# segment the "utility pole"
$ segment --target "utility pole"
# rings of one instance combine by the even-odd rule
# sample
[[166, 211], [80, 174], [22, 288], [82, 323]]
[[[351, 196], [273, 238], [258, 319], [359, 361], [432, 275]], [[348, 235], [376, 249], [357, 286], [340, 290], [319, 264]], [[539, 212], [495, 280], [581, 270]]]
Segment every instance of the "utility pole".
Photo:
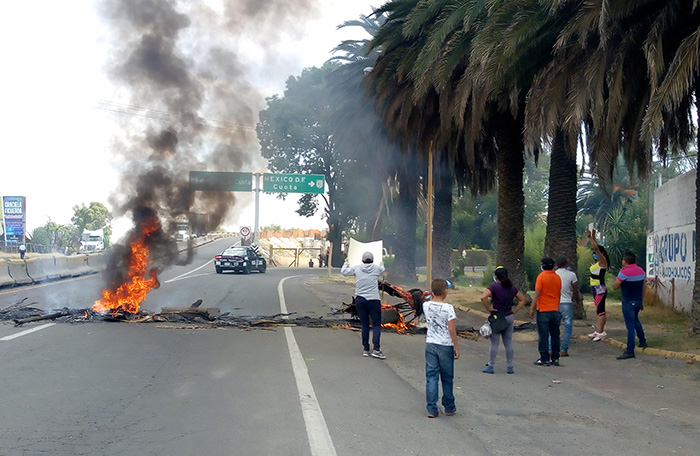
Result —
[[428, 205], [427, 216], [427, 243], [426, 250], [427, 254], [426, 263], [426, 272], [427, 288], [430, 289], [432, 278], [432, 245], [433, 235], [432, 231], [433, 223], [433, 145], [431, 140], [429, 147], [428, 166], [428, 177], [427, 200]]
[[259, 204], [261, 188], [260, 179], [262, 175], [261, 173], [254, 173], [255, 179], [255, 218], [254, 223], [253, 244], [257, 245], [259, 241]]

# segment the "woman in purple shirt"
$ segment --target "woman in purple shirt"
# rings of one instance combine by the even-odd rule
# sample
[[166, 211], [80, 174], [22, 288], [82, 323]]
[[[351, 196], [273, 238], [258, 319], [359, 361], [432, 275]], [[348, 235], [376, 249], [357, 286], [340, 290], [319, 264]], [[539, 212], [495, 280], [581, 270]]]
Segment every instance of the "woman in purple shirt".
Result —
[[[506, 370], [508, 374], [514, 374], [513, 361], [513, 345], [512, 340], [514, 328], [514, 314], [518, 312], [525, 304], [525, 298], [521, 292], [514, 286], [508, 275], [508, 271], [503, 267], [498, 267], [494, 272], [494, 283], [490, 285], [483, 293], [481, 297], [482, 302], [487, 311], [491, 313], [498, 313], [505, 318], [509, 324], [508, 327], [498, 334], [492, 334], [490, 341], [489, 360], [482, 372], [494, 374], [494, 364], [497, 356], [499, 343], [499, 334], [502, 336], [506, 354]], [[515, 298], [517, 298], [517, 305], [513, 309], [513, 303]], [[489, 298], [491, 298], [491, 302], [489, 305]]]

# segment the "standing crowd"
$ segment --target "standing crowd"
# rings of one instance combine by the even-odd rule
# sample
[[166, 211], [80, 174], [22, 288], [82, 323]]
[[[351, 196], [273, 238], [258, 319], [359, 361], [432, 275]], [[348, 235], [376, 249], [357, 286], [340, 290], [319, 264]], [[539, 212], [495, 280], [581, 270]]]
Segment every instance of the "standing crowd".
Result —
[[[552, 258], [544, 257], [541, 261], [541, 272], [537, 277], [528, 316], [536, 321], [539, 358], [533, 363], [538, 366], [560, 366], [560, 357], [568, 357], [573, 326], [574, 303], [579, 301], [578, 280], [565, 257]], [[431, 298], [422, 304], [427, 328], [425, 351], [426, 369], [426, 400], [427, 416], [432, 419], [438, 416], [439, 387], [442, 386], [442, 404], [445, 415], [451, 416], [457, 413], [453, 391], [454, 361], [459, 358], [459, 348], [454, 307], [446, 301], [450, 282], [443, 279], [434, 279], [431, 284]], [[482, 304], [489, 313], [490, 341], [488, 360], [482, 372], [493, 375], [500, 342], [503, 341], [506, 357], [506, 374], [515, 374], [513, 340], [515, 316], [525, 305], [525, 296], [511, 281], [506, 268], [498, 266], [493, 273], [493, 283], [484, 290], [481, 297]], [[362, 325], [363, 355], [383, 359], [387, 358], [380, 349], [381, 325], [374, 322], [381, 322], [381, 305], [378, 287], [378, 276], [384, 272], [384, 263], [374, 265], [371, 252], [362, 255], [362, 265], [350, 267], [347, 260], [340, 271], [344, 276], [356, 275], [355, 305]], [[638, 338], [640, 348], [646, 348], [647, 344], [639, 313], [643, 309], [644, 270], [637, 265], [634, 253], [626, 252], [622, 259], [622, 267], [611, 287], [622, 291], [622, 312], [627, 332], [627, 347], [617, 360], [635, 358], [635, 343]], [[610, 264], [608, 253], [595, 239], [595, 232], [588, 231], [584, 241], [591, 244], [594, 262], [590, 269], [590, 282], [596, 313], [595, 331], [588, 335], [592, 341], [600, 341], [608, 335], [605, 330], [606, 316], [605, 304], [607, 295], [605, 276]], [[373, 335], [371, 348], [369, 342], [370, 322]], [[562, 323], [564, 327], [563, 336], [559, 331]]]

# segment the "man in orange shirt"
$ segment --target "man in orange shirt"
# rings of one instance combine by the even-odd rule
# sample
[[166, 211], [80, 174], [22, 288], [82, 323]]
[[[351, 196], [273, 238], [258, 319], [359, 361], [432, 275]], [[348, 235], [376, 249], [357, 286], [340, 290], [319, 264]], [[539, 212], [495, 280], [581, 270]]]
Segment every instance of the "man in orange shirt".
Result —
[[[558, 310], [561, 287], [561, 279], [554, 270], [555, 261], [551, 258], [546, 257], [541, 259], [541, 271], [536, 280], [535, 291], [529, 313], [531, 320], [534, 316], [535, 308], [537, 311], [538, 349], [541, 357], [534, 364], [540, 366], [559, 366], [560, 348], [560, 329], [561, 315]], [[551, 362], [549, 347], [551, 337]]]

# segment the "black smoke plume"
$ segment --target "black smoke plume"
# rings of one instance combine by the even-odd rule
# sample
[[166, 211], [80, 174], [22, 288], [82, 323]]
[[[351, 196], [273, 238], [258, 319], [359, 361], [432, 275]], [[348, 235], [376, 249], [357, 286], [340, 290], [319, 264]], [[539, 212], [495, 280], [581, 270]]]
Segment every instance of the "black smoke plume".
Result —
[[107, 31], [107, 40], [111, 46], [107, 70], [120, 95], [118, 101], [129, 107], [114, 145], [115, 160], [123, 170], [120, 182], [110, 200], [116, 216], [132, 216], [134, 228], [125, 241], [126, 246], [115, 246], [108, 286], [115, 287], [123, 277], [129, 254], [128, 245], [138, 233], [143, 217], [157, 216], [163, 228], [148, 238], [152, 259], [158, 267], [166, 267], [178, 258], [176, 244], [169, 234], [171, 221], [194, 212], [208, 214], [209, 229], [220, 226], [237, 203], [236, 194], [229, 192], [194, 192], [189, 189], [189, 171], [258, 171], [262, 168], [254, 128], [259, 110], [264, 106], [264, 96], [251, 80], [250, 58], [246, 59], [246, 43], [256, 43], [260, 61], [273, 66], [280, 57], [275, 55], [275, 42], [300, 34], [304, 27], [304, 18], [314, 17], [317, 0], [224, 0], [219, 11], [204, 2], [183, 2], [164, 0], [107, 0], [98, 2], [98, 11]]

